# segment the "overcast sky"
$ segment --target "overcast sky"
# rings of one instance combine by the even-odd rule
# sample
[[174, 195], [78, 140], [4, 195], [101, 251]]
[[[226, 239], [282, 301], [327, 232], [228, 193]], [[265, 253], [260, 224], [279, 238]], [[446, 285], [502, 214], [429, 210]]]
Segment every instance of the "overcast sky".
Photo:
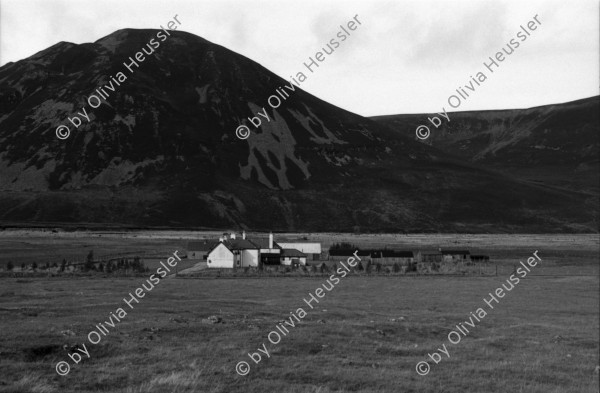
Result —
[[[302, 63], [338, 34], [340, 24], [345, 24], [357, 14], [362, 24], [320, 66], [300, 87], [335, 105], [365, 116], [402, 113], [428, 113], [451, 109], [447, 100], [455, 89], [469, 83], [471, 75], [483, 70], [488, 77], [456, 110], [521, 108], [569, 101], [599, 94], [599, 4], [597, 0], [557, 1], [400, 1], [276, 0], [270, 1], [124, 0], [0, 0], [0, 65], [25, 58], [60, 41], [77, 43], [92, 42], [121, 28], [157, 28], [177, 15], [182, 29], [251, 58], [286, 79], [300, 71], [307, 72]], [[536, 14], [541, 24], [492, 74], [482, 64], [509, 42]]]

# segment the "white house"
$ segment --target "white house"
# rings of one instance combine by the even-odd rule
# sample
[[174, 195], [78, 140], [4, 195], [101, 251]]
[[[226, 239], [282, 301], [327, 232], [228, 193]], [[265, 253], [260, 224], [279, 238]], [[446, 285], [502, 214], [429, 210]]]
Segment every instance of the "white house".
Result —
[[207, 266], [210, 268], [232, 268], [257, 267], [259, 259], [259, 250], [258, 246], [249, 241], [244, 238], [240, 239], [236, 239], [234, 234], [230, 239], [220, 238], [218, 243], [209, 251], [207, 258]]
[[313, 259], [321, 253], [321, 243], [305, 243], [299, 242], [285, 243], [285, 247], [275, 242], [271, 233], [268, 238], [247, 239], [244, 231], [241, 239], [236, 238], [236, 234], [225, 234], [215, 243], [208, 248], [206, 243], [190, 242], [189, 246], [195, 248], [187, 253], [195, 259], [201, 259], [204, 253], [208, 268], [233, 268], [256, 267], [261, 263], [265, 265], [290, 265], [295, 264], [306, 265], [309, 253], [313, 255]]

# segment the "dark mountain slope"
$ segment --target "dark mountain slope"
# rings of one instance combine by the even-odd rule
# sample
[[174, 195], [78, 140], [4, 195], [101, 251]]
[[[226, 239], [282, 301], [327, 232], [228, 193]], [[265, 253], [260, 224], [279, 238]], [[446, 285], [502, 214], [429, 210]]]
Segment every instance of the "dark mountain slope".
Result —
[[[123, 29], [90, 44], [59, 43], [29, 58], [0, 67], [0, 221], [5, 225], [59, 222], [82, 226], [104, 224], [212, 228], [239, 227], [268, 230], [313, 230], [510, 232], [596, 231], [597, 208], [585, 194], [527, 184], [459, 161], [443, 152], [325, 102], [297, 88], [275, 111], [267, 105], [267, 98], [287, 82], [247, 58], [188, 33], [175, 32], [118, 87], [98, 109], [91, 109], [85, 99], [96, 89], [107, 84], [158, 31]], [[235, 136], [235, 128], [264, 107], [271, 119], [244, 141]], [[91, 116], [65, 140], [56, 139], [55, 128], [84, 107]]]
[[[427, 139], [427, 143], [464, 160], [520, 178], [556, 187], [579, 190], [598, 196], [600, 184], [599, 180], [600, 172], [599, 160], [600, 150], [600, 97], [598, 96], [562, 104], [550, 105], [520, 110], [478, 111], [450, 113], [450, 122], [437, 129], [432, 128], [431, 136]], [[428, 114], [420, 115], [396, 115], [373, 117], [374, 120], [391, 128], [403, 135], [412, 136], [416, 126], [427, 121]]]

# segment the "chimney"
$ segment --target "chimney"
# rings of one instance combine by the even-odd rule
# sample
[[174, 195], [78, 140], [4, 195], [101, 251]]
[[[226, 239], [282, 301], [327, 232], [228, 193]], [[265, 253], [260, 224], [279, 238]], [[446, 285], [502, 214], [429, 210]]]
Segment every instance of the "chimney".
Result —
[[246, 234], [244, 230], [242, 233], [242, 239], [246, 240], [244, 239], [246, 239]]
[[230, 239], [234, 240], [236, 239], [236, 235], [235, 233], [231, 233], [230, 235]]
[[219, 242], [223, 242], [224, 240], [222, 236], [220, 237], [219, 238]]
[[269, 235], [269, 249], [273, 249], [274, 248], [273, 245], [273, 236], [272, 231]]

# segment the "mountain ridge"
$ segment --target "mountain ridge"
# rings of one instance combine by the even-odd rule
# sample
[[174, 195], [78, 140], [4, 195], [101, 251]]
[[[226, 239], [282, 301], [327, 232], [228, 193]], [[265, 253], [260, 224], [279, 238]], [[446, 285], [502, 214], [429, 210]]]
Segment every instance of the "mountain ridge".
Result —
[[[598, 195], [600, 191], [598, 182], [600, 141], [599, 135], [600, 125], [600, 95], [558, 104], [545, 105], [522, 109], [450, 112], [451, 121], [433, 130], [426, 143], [436, 146], [459, 159], [465, 159], [474, 164], [484, 165], [488, 168], [519, 178], [537, 182], [556, 187], [573, 187], [578, 190]], [[410, 135], [418, 124], [427, 119], [427, 114], [403, 114], [372, 117], [372, 119], [405, 136]]]
[[[250, 59], [189, 33], [176, 31], [96, 110], [88, 125], [61, 142], [53, 131], [109, 75], [113, 75], [157, 30], [121, 29], [92, 43], [54, 46], [0, 69], [0, 213], [0, 223], [24, 223], [57, 222], [66, 224], [145, 226], [259, 229], [264, 230], [452, 232], [597, 232], [597, 209], [584, 193], [559, 190], [519, 180], [471, 164], [392, 129], [328, 103], [299, 88], [277, 110], [266, 106], [267, 97], [286, 81]], [[262, 106], [272, 119], [242, 141], [235, 137], [235, 128]], [[98, 41], [115, 48], [110, 51]]]

